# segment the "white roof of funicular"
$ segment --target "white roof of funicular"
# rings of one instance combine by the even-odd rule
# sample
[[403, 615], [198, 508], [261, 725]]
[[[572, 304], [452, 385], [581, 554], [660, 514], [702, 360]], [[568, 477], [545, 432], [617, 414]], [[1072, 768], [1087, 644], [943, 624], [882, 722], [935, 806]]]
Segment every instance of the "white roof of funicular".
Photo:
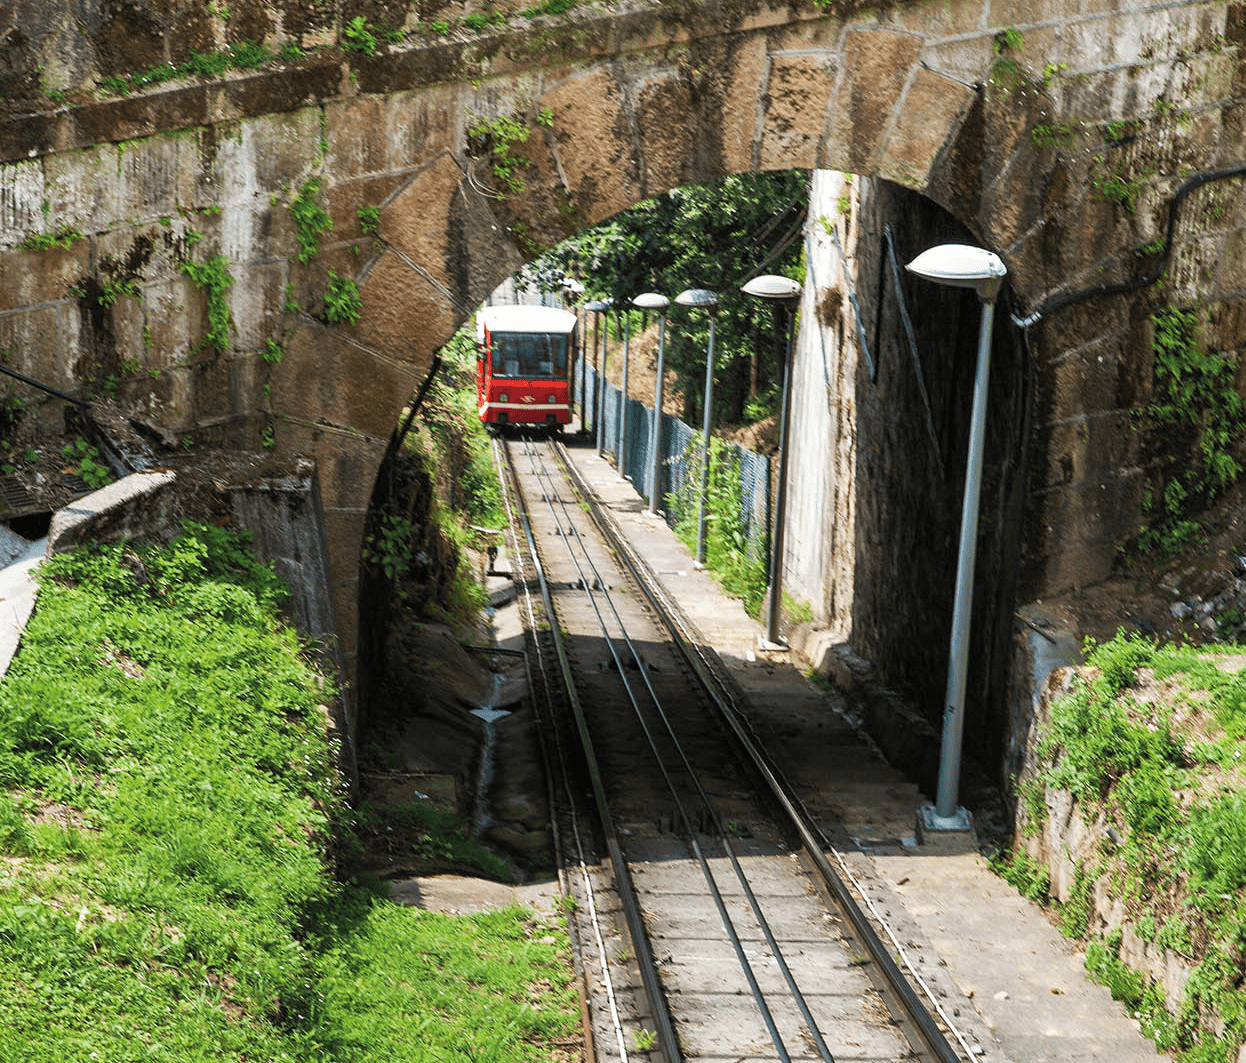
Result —
[[524, 305], [487, 306], [479, 312], [478, 323], [487, 327], [490, 332], [529, 333], [569, 333], [576, 325], [576, 315], [569, 311], [554, 307]]

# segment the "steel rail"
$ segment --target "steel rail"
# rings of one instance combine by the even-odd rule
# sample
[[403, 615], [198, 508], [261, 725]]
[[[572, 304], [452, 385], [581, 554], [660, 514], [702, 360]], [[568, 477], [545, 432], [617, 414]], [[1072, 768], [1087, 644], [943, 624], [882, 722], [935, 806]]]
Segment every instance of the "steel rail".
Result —
[[[750, 883], [719, 814], [704, 788], [649, 677], [649, 669], [633, 643], [608, 591], [603, 596], [630, 652], [657, 714], [714, 828], [714, 834], [728, 859], [738, 882], [819, 1054], [826, 1063], [834, 1063], [834, 1058], [828, 1047]], [[702, 856], [690, 820], [654, 741], [649, 724], [645, 721], [603, 622], [593, 594], [589, 589], [588, 595], [639, 722], [687, 832], [690, 844], [719, 906], [719, 911], [776, 1047], [785, 1060], [789, 1057], [773, 1021], [763, 993], [753, 977], [751, 965], [738, 941], [734, 925], [724, 907], [712, 871]], [[591, 586], [570, 545], [570, 537], [563, 535], [585, 588]], [[580, 548], [599, 585], [603, 585], [596, 566], [580, 539]], [[565, 516], [570, 510], [558, 491], [559, 501]], [[553, 502], [547, 489], [546, 502], [553, 512]], [[565, 455], [558, 455], [565, 475]], [[704, 684], [703, 677], [694, 672], [698, 682]], [[555, 514], [555, 520], [561, 532], [562, 524]], [[554, 479], [546, 473], [546, 482]]]
[[[686, 840], [708, 886], [724, 927], [771, 1039], [783, 1063], [790, 1063], [790, 1056], [725, 903], [716, 879], [699, 843], [686, 807], [668, 770], [621, 661], [588, 580], [570, 545], [571, 536], [565, 532], [546, 490], [545, 497], [559, 531], [568, 546], [568, 553], [581, 579], [633, 710], [685, 830]], [[799, 989], [796, 985], [777, 943], [722, 829], [717, 816], [683, 751], [648, 677], [647, 670], [607, 592], [603, 596], [644, 681], [650, 699], [666, 725], [668, 734], [680, 754], [683, 764], [717, 827], [718, 838], [730, 857], [739, 881], [801, 1011], [825, 1061], [834, 1063]], [[539, 483], [541, 477], [529, 448], [527, 452], [533, 463], [533, 472]], [[600, 575], [585, 549], [585, 557], [600, 582]], [[554, 479], [545, 473], [545, 483], [552, 483]]]
[[[939, 1063], [963, 1063], [891, 955], [860, 905], [827, 859], [808, 817], [799, 808], [799, 799], [791, 793], [772, 762], [746, 730], [722, 680], [685, 633], [693, 628], [673, 601], [661, 590], [660, 583], [644, 561], [594, 504], [589, 510], [603, 536], [632, 574], [672, 636], [672, 641], [692, 670], [702, 676], [705, 687], [727, 725], [799, 837], [808, 856], [853, 929], [928, 1050]], [[591, 502], [596, 496], [567, 456], [564, 444], [556, 443], [563, 464], [583, 498]]]
[[[534, 700], [534, 715], [542, 734], [550, 734], [568, 808], [569, 824], [585, 895], [587, 908], [610, 1014], [610, 1018], [621, 1063], [630, 1063], [617, 1007], [617, 996], [608, 963], [592, 881], [588, 871], [565, 758], [556, 730], [547, 726], [546, 714], [536, 705]], [[517, 651], [523, 656], [528, 690], [533, 692], [532, 656], [540, 673], [541, 693], [548, 699], [552, 698], [553, 690], [540, 644], [530, 588], [524, 579], [517, 588], [517, 595], [521, 595], [531, 636], [531, 651]], [[569, 912], [567, 922], [574, 946], [577, 989], [581, 1010], [581, 1027], [585, 1042], [585, 1059], [596, 1059], [595, 1040], [588, 1000], [587, 977], [579, 951], [581, 932], [573, 915]], [[507, 520], [506, 528], [516, 565], [523, 564], [511, 498], [511, 484], [504, 468], [501, 443], [495, 438], [491, 444], [491, 452]], [[556, 793], [550, 754], [541, 741], [542, 757], [548, 777], [547, 790], [551, 819], [554, 825], [553, 837], [560, 887], [564, 894], [570, 894], [568, 878], [564, 871], [563, 850], [560, 838]]]
[[[584, 755], [605, 844], [614, 873], [626, 924], [633, 944], [644, 991], [655, 1026], [656, 1043], [668, 1063], [682, 1063], [683, 1056], [670, 1012], [657, 975], [657, 966], [641, 915], [635, 884], [614, 827], [598, 761], [578, 694], [575, 687], [563, 637], [558, 625], [549, 588], [526, 511], [521, 509], [518, 517], [537, 578], [547, 616], [564, 689], [570, 706]], [[509, 469], [517, 484], [518, 478], [508, 446], [505, 450]]]

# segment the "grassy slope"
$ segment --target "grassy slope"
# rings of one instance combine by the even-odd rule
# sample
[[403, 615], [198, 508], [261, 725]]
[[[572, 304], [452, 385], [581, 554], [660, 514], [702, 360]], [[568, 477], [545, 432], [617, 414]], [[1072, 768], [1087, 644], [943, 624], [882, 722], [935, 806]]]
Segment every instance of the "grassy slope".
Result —
[[[1159, 1045], [1187, 1063], [1229, 1063], [1246, 1034], [1246, 803], [1246, 661], [1242, 646], [1208, 647], [1153, 643], [1136, 636], [1120, 635], [1089, 650], [1088, 663], [1068, 695], [1054, 704], [1040, 740], [1041, 772], [1022, 791], [1030, 830], [1039, 830], [1046, 812], [1045, 793], [1050, 787], [1071, 792], [1085, 821], [1100, 824], [1097, 851], [1078, 868], [1074, 890], [1059, 912], [1064, 932], [1087, 941], [1087, 967], [1129, 1006]], [[1164, 1007], [1163, 992], [1121, 961], [1122, 929], [1099, 927], [1091, 909], [1094, 883], [1102, 879], [1123, 904], [1128, 927], [1143, 941], [1166, 950], [1191, 971], [1181, 1006], [1172, 1014]], [[1036, 899], [1046, 899], [1047, 877], [1021, 853], [1001, 867], [1007, 877]]]
[[360, 884], [336, 881], [329, 840], [348, 827], [351, 815], [334, 774], [320, 706], [323, 684], [274, 610], [283, 590], [230, 535], [199, 527], [163, 552], [116, 547], [59, 559], [46, 568], [37, 612], [0, 695], [0, 1058], [10, 1063], [70, 1060], [549, 1060], [574, 1032], [574, 996], [562, 929], [520, 909], [460, 920], [395, 906]]

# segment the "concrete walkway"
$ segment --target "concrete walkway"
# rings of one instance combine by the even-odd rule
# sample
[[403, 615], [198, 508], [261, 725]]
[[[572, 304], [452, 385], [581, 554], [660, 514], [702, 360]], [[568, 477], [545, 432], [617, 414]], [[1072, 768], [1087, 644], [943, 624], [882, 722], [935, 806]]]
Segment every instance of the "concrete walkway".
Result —
[[[805, 677], [809, 665], [791, 652], [764, 650], [764, 627], [747, 616], [741, 604], [723, 594], [713, 577], [695, 568], [688, 551], [661, 518], [648, 516], [636, 491], [592, 447], [571, 446], [571, 461], [608, 509], [616, 525], [696, 627], [702, 642], [713, 647], [740, 686], [761, 709], [753, 723], [767, 721], [761, 735], [832, 837], [844, 839], [843, 862], [872, 906], [882, 932], [929, 990], [958, 1034], [952, 1043], [968, 1058], [1016, 1063], [1141, 1063], [1166, 1058], [1141, 1034], [1137, 1022], [1084, 972], [1083, 957], [1056, 931], [1041, 908], [1017, 894], [970, 845], [918, 845], [915, 835], [916, 810], [930, 799], [881, 759], [865, 738], [842, 723], [851, 708], [840, 695], [820, 689]], [[799, 737], [784, 740], [810, 706], [826, 720], [824, 749], [809, 750], [808, 725], [800, 723]]]

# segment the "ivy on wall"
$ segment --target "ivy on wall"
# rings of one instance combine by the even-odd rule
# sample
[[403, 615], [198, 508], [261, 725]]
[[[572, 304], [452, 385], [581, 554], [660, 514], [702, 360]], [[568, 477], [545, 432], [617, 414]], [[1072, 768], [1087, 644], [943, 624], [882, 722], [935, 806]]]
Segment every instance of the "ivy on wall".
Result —
[[1139, 532], [1138, 545], [1142, 552], [1177, 553], [1201, 535], [1201, 524], [1191, 516], [1196, 508], [1211, 503], [1238, 478], [1242, 468], [1236, 448], [1246, 417], [1246, 406], [1236, 389], [1237, 357], [1205, 349], [1199, 337], [1199, 309], [1166, 307], [1153, 314], [1153, 387], [1151, 401], [1142, 409], [1141, 422], [1144, 429], [1192, 433], [1197, 449], [1197, 461], [1183, 472], [1168, 476], [1159, 491], [1149, 489], [1143, 508], [1153, 519]]

